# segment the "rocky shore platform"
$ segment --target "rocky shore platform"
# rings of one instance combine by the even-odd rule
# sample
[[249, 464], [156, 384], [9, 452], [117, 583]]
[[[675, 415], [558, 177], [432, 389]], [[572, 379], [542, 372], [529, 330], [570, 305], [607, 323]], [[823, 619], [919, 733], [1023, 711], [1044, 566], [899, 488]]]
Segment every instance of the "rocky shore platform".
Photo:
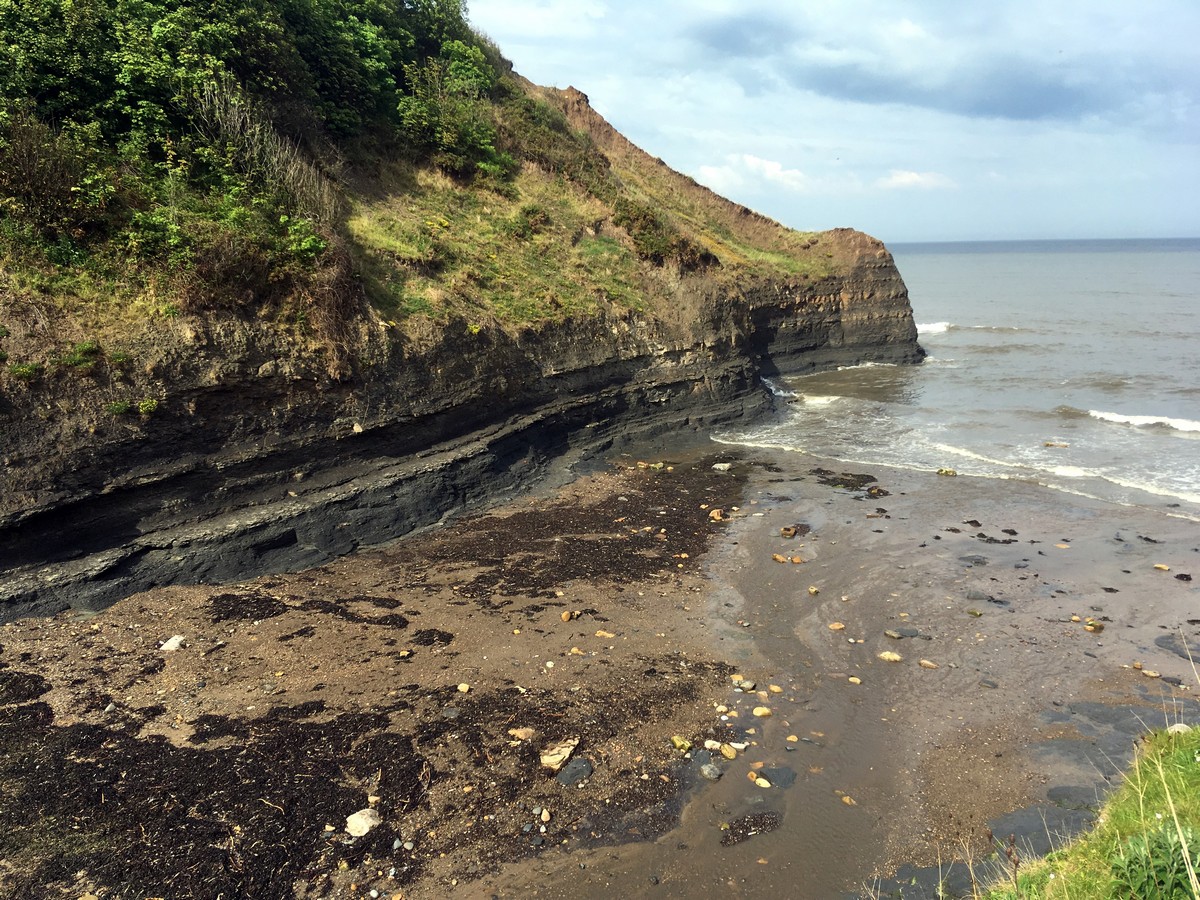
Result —
[[314, 569], [221, 586], [155, 587], [98, 612], [77, 610], [0, 626], [0, 897], [226, 897], [933, 896], [945, 878], [960, 891], [988, 873], [986, 828], [1032, 852], [1086, 825], [1146, 729], [1198, 718], [1190, 653], [1200, 657], [1193, 571], [1200, 568], [1195, 523], [1163, 511], [1123, 509], [1022, 484], [887, 470], [855, 471], [800, 455], [709, 447], [702, 454], [656, 448], [614, 459], [570, 483]]

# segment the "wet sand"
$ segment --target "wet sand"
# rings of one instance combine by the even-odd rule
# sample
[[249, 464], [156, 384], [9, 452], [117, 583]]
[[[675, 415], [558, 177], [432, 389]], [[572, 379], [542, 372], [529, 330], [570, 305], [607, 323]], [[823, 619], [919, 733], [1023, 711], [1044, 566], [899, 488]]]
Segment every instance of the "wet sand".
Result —
[[[20, 622], [0, 629], [0, 764], [12, 801], [1, 808], [0, 896], [103, 896], [122, 876], [177, 896], [335, 897], [698, 896], [838, 897], [902, 871], [907, 897], [931, 896], [929, 866], [984, 849], [986, 823], [1030, 841], [1082, 826], [1144, 727], [1199, 718], [1191, 689], [1197, 680], [1181, 646], [1200, 644], [1194, 584], [1178, 578], [1200, 568], [1197, 523], [1067, 496], [1028, 485], [882, 469], [843, 476], [839, 467], [795, 454], [689, 454], [657, 448], [567, 486], [317, 570], [220, 588], [170, 588], [135, 596], [96, 616]], [[563, 786], [538, 762], [539, 750], [571, 736], [594, 771], [581, 785]], [[344, 834], [345, 816], [372, 806], [384, 823], [362, 839]], [[746, 744], [731, 762], [703, 743]], [[709, 783], [698, 772], [710, 756], [724, 777]], [[175, 633], [186, 639], [178, 652], [157, 647]], [[693, 744], [686, 754], [671, 746], [675, 735]]]
[[[1139, 732], [1182, 719], [1197, 721], [1193, 667], [1175, 651], [1181, 630], [1194, 651], [1200, 642], [1193, 583], [1175, 578], [1200, 567], [1196, 523], [1063, 495], [1031, 485], [879, 469], [875, 492], [832, 486], [856, 480], [813, 473], [822, 463], [796, 454], [730, 457], [749, 480], [739, 517], [729, 524], [723, 549], [709, 558], [709, 620], [716, 654], [763, 687], [775, 683], [785, 692], [746, 696], [730, 688], [718, 702], [738, 710], [740, 724], [758, 731], [721, 781], [695, 792], [678, 828], [656, 842], [523, 864], [479, 885], [473, 896], [518, 896], [532, 880], [535, 896], [719, 896], [825, 898], [876, 891], [909, 897], [936, 896], [939, 863], [959, 888], [969, 888], [971, 873], [951, 860], [986, 856], [988, 824], [1003, 838], [1014, 832], [1024, 855], [1085, 826], [1108, 786], [1116, 782]], [[778, 815], [779, 828], [731, 846], [722, 844], [723, 827], [762, 812]], [[758, 763], [793, 786], [759, 789], [746, 776]], [[800, 524], [811, 532], [786, 540], [779, 529]], [[771, 718], [753, 720], [752, 706], [769, 704]], [[978, 878], [994, 875], [992, 866], [979, 864]], [[877, 656], [890, 650], [902, 660], [888, 663]]]

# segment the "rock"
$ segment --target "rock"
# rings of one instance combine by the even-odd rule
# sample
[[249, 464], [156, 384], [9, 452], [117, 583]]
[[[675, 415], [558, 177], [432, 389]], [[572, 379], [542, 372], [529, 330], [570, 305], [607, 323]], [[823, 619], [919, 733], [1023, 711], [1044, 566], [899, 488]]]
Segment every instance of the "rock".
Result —
[[897, 640], [903, 639], [903, 635], [895, 630], [889, 629], [884, 632], [887, 637]]
[[185, 640], [184, 636], [176, 634], [169, 638], [162, 643], [159, 649], [164, 652], [171, 652], [176, 651], [183, 647]]
[[862, 679], [856, 676], [851, 676], [847, 679], [850, 684], [857, 685], [862, 685]]
[[722, 472], [726, 472], [730, 470], [732, 464], [725, 462], [713, 464], [711, 468], [715, 471]]
[[471, 690], [471, 686], [466, 683], [459, 683], [457, 686], [457, 691], [461, 693], [467, 693]]
[[927, 659], [922, 659], [918, 661], [920, 667], [926, 669], [938, 669], [940, 665]]
[[774, 562], [781, 563], [788, 563], [788, 558], [781, 554], [776, 553], [771, 555]]
[[551, 811], [547, 808], [543, 808], [540, 814], [540, 819], [542, 823], [550, 823], [552, 816]]
[[1168, 734], [1176, 735], [1189, 733], [1193, 730], [1192, 726], [1182, 723], [1174, 723], [1166, 729]]
[[768, 687], [768, 692], [778, 694], [783, 693], [783, 689], [780, 685], [770, 684]]
[[1180, 573], [1173, 576], [1178, 580], [1184, 582], [1190, 582], [1193, 580], [1191, 575], [1186, 573]]
[[813, 596], [820, 594], [820, 589], [815, 586], [808, 586], [808, 593]]
[[416, 848], [414, 842], [410, 841], [406, 841], [403, 845], [403, 849], [407, 851], [412, 851]]
[[556, 781], [565, 786], [572, 786], [590, 777], [593, 772], [593, 764], [586, 758], [581, 756], [571, 759], [556, 776]]
[[702, 777], [710, 781], [716, 781], [720, 779], [723, 774], [721, 769], [716, 765], [711, 762], [700, 767], [699, 771]]
[[832, 631], [841, 631], [845, 629], [845, 625], [840, 622], [833, 622], [828, 625], [828, 628]]
[[754, 691], [756, 687], [756, 682], [744, 679], [738, 684], [741, 690], [748, 693]]
[[595, 636], [601, 638], [606, 639], [610, 639], [615, 638], [615, 634], [611, 632], [602, 629], [595, 632]]
[[900, 662], [903, 658], [900, 654], [890, 651], [883, 651], [876, 655], [881, 660], [887, 662]]
[[737, 755], [737, 751], [728, 743], [724, 743], [719, 746], [719, 751], [724, 758], [731, 760], [736, 759]]
[[564, 610], [560, 615], [560, 619], [565, 623], [571, 621], [571, 612]]
[[711, 739], [705, 740], [703, 745], [706, 750], [715, 752], [720, 750], [721, 742]]
[[757, 717], [769, 717], [773, 714], [770, 708], [763, 706], [754, 707], [753, 714]]
[[563, 767], [568, 760], [580, 741], [580, 737], [571, 737], [543, 749], [540, 755], [541, 765], [557, 773]]
[[380, 824], [383, 820], [377, 810], [370, 808], [366, 808], [347, 817], [345, 829], [347, 833], [354, 837], [363, 837]]
[[692, 743], [685, 738], [679, 735], [673, 735], [670, 739], [672, 746], [678, 751], [687, 753], [691, 749]]
[[757, 777], [754, 781], [755, 785], [761, 788], [766, 789], [771, 787], [771, 783], [765, 778], [761, 777]]
[[446, 720], [456, 720], [459, 716], [461, 711], [455, 707], [445, 707], [441, 713], [441, 717]]

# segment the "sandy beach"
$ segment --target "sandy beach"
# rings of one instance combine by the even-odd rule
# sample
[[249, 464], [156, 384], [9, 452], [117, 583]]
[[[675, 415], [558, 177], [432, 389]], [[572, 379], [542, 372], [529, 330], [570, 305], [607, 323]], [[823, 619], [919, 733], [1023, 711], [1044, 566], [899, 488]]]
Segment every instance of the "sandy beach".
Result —
[[[17, 622], [0, 628], [0, 777], [6, 785], [0, 870], [3, 896], [341, 897], [842, 896], [871, 886], [884, 895], [926, 896], [952, 858], [987, 853], [986, 827], [1042, 850], [1048, 838], [1083, 827], [1144, 729], [1198, 718], [1187, 651], [1200, 643], [1192, 575], [1200, 563], [1196, 524], [1163, 511], [1125, 509], [1024, 484], [885, 469], [849, 472], [800, 454], [727, 452], [711, 445], [699, 452], [652, 448], [613, 460], [570, 484], [316, 570], [224, 586], [153, 589], [96, 614]], [[573, 763], [560, 781], [540, 756], [566, 740]], [[348, 815], [372, 809], [380, 822], [359, 838], [346, 833]]]

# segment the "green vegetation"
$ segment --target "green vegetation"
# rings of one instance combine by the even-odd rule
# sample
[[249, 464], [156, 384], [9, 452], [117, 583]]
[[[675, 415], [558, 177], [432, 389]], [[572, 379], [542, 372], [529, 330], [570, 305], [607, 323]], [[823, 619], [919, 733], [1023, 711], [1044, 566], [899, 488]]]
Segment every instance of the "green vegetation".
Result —
[[111, 402], [105, 406], [105, 411], [108, 415], [116, 417], [124, 415], [130, 412], [132, 405], [130, 401], [124, 400]]
[[25, 382], [31, 382], [40, 378], [44, 372], [44, 366], [37, 363], [9, 363], [7, 371], [12, 377]]
[[1145, 742], [1123, 785], [1108, 800], [1094, 829], [1064, 848], [1022, 868], [982, 896], [987, 900], [1178, 900], [1199, 900], [1200, 888], [1196, 873], [1200, 868], [1200, 729], [1181, 734], [1156, 733]]
[[493, 45], [470, 29], [460, 0], [0, 0], [0, 298], [33, 298], [45, 315], [74, 325], [62, 333], [94, 335], [88, 344], [36, 350], [39, 365], [88, 374], [104, 362], [112, 373], [127, 370], [130, 358], [98, 349], [183, 317], [238, 317], [273, 327], [325, 351], [332, 371], [347, 373], [364, 297], [393, 328], [414, 317], [443, 321], [462, 316], [480, 329], [588, 313], [604, 307], [651, 308], [670, 293], [672, 279], [692, 271], [821, 276], [832, 264], [809, 250], [813, 240], [753, 217], [749, 227], [740, 211], [624, 145], [599, 149], [589, 131], [572, 128], [555, 95], [526, 89]]

